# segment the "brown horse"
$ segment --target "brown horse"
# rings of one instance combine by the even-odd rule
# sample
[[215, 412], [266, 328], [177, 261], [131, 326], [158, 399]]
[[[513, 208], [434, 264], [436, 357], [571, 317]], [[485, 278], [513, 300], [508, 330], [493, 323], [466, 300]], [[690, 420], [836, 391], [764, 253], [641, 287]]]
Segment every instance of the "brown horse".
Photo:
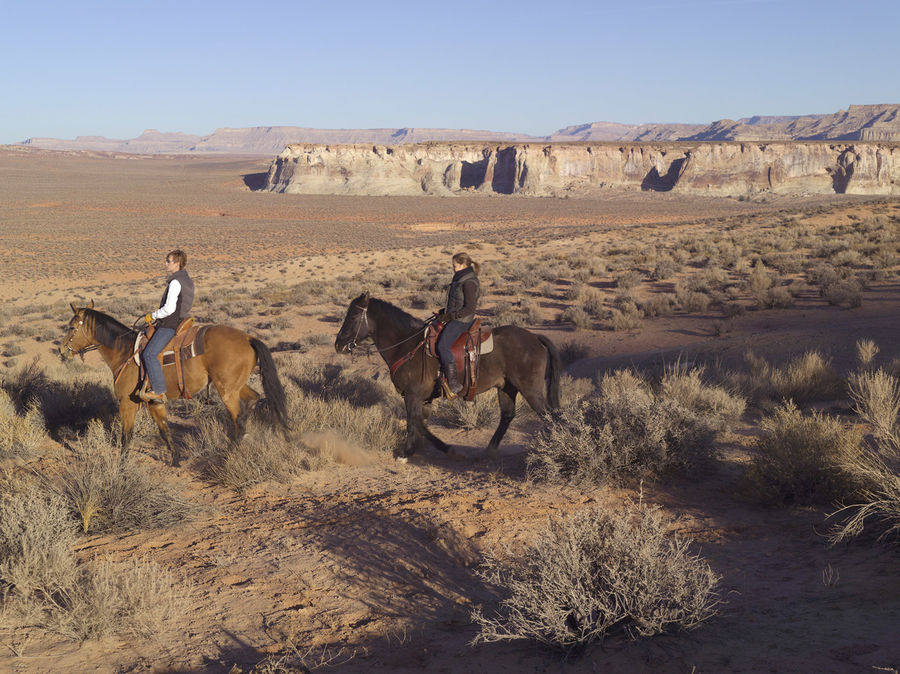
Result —
[[[208, 326], [203, 337], [204, 353], [184, 361], [183, 376], [186, 390], [193, 395], [212, 381], [232, 419], [231, 438], [236, 441], [244, 432], [243, 413], [261, 396], [246, 383], [254, 367], [259, 364], [263, 387], [266, 397], [282, 425], [287, 428], [286, 398], [271, 353], [264, 343], [237, 329], [220, 325]], [[96, 348], [114, 375], [114, 394], [118, 400], [122, 429], [123, 452], [131, 440], [137, 410], [145, 403], [138, 397], [139, 369], [133, 358], [133, 350], [138, 333], [108, 315], [93, 309], [93, 300], [90, 306], [80, 308], [70, 304], [74, 314], [68, 326], [68, 331], [60, 349], [63, 358], [70, 358]], [[166, 418], [166, 404], [156, 403], [147, 406], [157, 425], [161, 436], [172, 453], [172, 464], [178, 466], [179, 456], [170, 439]], [[177, 398], [180, 393], [172, 366], [165, 370], [168, 398]]]
[[[393, 366], [392, 381], [404, 400], [407, 414], [407, 438], [401, 459], [420, 449], [426, 438], [441, 451], [448, 452], [450, 447], [431, 433], [425, 423], [431, 410], [431, 402], [441, 395], [438, 359], [427, 354], [424, 345], [425, 323], [387, 302], [374, 298], [365, 292], [350, 303], [345, 319], [335, 341], [335, 348], [338, 353], [350, 353], [360, 341], [370, 337], [389, 367]], [[488, 454], [493, 456], [516, 412], [516, 397], [520, 391], [534, 411], [543, 414], [559, 407], [560, 358], [557, 349], [548, 339], [516, 326], [502, 326], [493, 329], [494, 349], [482, 355], [477, 382], [476, 395], [493, 388], [497, 389], [501, 415], [500, 422], [488, 445]]]

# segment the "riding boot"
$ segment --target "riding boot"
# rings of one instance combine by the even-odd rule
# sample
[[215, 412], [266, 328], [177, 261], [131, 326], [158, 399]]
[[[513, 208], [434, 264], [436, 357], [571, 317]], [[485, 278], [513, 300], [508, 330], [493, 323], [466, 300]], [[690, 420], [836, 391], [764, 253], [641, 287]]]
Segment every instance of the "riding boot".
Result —
[[452, 361], [445, 365], [445, 374], [448, 386], [451, 392], [456, 395], [462, 390], [463, 386], [459, 381], [456, 363]]

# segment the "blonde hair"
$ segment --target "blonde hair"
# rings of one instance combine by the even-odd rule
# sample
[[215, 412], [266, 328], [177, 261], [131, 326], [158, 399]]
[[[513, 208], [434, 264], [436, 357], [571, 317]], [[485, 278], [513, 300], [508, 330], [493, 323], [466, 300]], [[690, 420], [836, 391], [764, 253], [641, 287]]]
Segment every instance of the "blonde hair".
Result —
[[452, 260], [454, 263], [462, 265], [466, 267], [471, 267], [476, 275], [480, 272], [480, 265], [471, 258], [467, 252], [459, 252], [453, 255]]

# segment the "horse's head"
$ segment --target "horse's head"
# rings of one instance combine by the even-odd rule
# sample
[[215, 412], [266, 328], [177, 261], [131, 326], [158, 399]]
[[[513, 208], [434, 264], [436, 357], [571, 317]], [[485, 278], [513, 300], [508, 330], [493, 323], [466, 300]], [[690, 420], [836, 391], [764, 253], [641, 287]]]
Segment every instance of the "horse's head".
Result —
[[90, 306], [78, 308], [74, 303], [70, 303], [74, 316], [69, 322], [66, 335], [59, 349], [62, 357], [67, 360], [76, 355], [83, 353], [83, 351], [94, 344], [93, 338], [85, 327], [85, 317], [88, 309], [93, 309], [94, 303], [91, 299]]
[[351, 353], [358, 343], [370, 336], [370, 327], [368, 317], [369, 293], [365, 292], [350, 303], [347, 313], [341, 328], [338, 333], [335, 342], [335, 348], [338, 353]]

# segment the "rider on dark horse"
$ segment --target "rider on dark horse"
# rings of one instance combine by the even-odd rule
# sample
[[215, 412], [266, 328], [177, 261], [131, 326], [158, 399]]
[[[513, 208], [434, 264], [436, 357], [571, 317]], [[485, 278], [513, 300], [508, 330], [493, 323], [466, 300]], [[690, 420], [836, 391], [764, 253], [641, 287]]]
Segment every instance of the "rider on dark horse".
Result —
[[180, 248], [170, 252], [166, 257], [167, 285], [158, 309], [145, 315], [144, 319], [148, 325], [157, 320], [156, 329], [142, 353], [142, 359], [149, 382], [149, 387], [140, 393], [140, 397], [147, 402], [165, 402], [167, 389], [166, 381], [159, 363], [158, 356], [175, 334], [177, 327], [189, 313], [192, 306], [194, 295], [194, 283], [184, 268], [187, 261], [185, 253]]
[[451, 351], [452, 344], [463, 334], [469, 330], [474, 323], [477, 303], [480, 295], [480, 283], [478, 277], [480, 267], [466, 252], [459, 252], [452, 257], [454, 275], [449, 286], [446, 308], [438, 314], [438, 320], [447, 321], [437, 340], [436, 347], [443, 372], [450, 390], [454, 395], [459, 393], [464, 386], [460, 383], [456, 364]]

